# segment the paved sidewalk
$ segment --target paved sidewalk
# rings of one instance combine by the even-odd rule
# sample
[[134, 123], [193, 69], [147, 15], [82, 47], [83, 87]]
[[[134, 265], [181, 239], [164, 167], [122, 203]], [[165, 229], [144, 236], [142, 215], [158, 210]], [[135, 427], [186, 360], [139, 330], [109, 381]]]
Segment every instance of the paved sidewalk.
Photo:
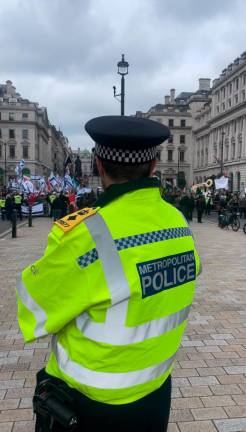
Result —
[[[203, 272], [199, 279], [197, 291], [188, 327], [177, 358], [176, 367], [173, 373], [173, 389], [172, 412], [170, 421], [169, 432], [235, 432], [246, 431], [246, 237], [243, 232], [222, 231], [214, 224], [207, 222], [200, 224], [193, 222], [192, 228], [203, 263]], [[52, 222], [46, 218], [34, 219], [34, 228], [23, 227], [18, 230], [18, 239], [13, 239], [9, 236], [0, 240], [0, 415], [0, 432], [34, 432], [34, 426], [31, 402], [35, 381], [35, 372], [44, 365], [49, 351], [47, 338], [32, 344], [24, 344], [16, 322], [15, 279], [21, 269], [41, 255], [46, 243], [47, 235]]]

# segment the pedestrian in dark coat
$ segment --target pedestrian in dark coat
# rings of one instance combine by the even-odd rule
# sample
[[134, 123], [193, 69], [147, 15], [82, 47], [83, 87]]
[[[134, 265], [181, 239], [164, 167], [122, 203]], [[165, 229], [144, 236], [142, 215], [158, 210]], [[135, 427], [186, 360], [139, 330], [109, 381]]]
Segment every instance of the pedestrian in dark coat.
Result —
[[204, 196], [202, 195], [203, 194], [199, 195], [196, 201], [197, 217], [197, 219], [198, 223], [202, 223], [202, 216], [206, 205]]
[[6, 211], [6, 216], [8, 221], [11, 221], [12, 219], [12, 215], [15, 205], [13, 197], [9, 194], [6, 197], [5, 207]]

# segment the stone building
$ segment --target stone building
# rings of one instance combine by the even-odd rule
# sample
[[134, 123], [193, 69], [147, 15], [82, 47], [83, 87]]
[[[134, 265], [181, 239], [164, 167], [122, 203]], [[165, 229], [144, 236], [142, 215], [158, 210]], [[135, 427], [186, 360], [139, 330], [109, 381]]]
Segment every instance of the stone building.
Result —
[[185, 179], [186, 184], [190, 185], [192, 181], [192, 156], [191, 137], [192, 119], [191, 110], [188, 104], [188, 100], [192, 93], [188, 92], [183, 92], [175, 98], [175, 89], [170, 89], [170, 95], [165, 96], [163, 105], [162, 102], [152, 107], [145, 113], [138, 111], [136, 112], [136, 116], [150, 119], [161, 123], [169, 127], [171, 134], [169, 139], [158, 147], [157, 160], [157, 174], [161, 179], [163, 183], [167, 182], [173, 184], [171, 185], [176, 186], [179, 180], [180, 185], [183, 185]]
[[237, 58], [223, 70], [219, 77], [213, 81], [212, 89], [204, 95], [203, 99], [196, 100], [193, 94], [189, 100], [189, 104], [192, 112], [193, 120], [193, 135], [194, 157], [193, 166], [195, 183], [204, 181], [208, 178], [223, 174], [229, 177], [229, 186], [232, 191], [237, 191], [244, 190], [246, 183], [246, 51], [241, 56]]
[[[52, 126], [49, 122], [46, 108], [40, 107], [38, 103], [23, 99], [9, 80], [4, 84], [0, 84], [0, 185], [7, 184], [9, 179], [15, 176], [15, 167], [22, 158], [25, 162], [24, 174], [41, 175], [48, 176], [51, 170], [55, 170], [62, 175], [61, 166], [64, 161], [63, 157], [68, 151], [68, 142], [66, 138]], [[60, 162], [54, 161], [56, 157]]]

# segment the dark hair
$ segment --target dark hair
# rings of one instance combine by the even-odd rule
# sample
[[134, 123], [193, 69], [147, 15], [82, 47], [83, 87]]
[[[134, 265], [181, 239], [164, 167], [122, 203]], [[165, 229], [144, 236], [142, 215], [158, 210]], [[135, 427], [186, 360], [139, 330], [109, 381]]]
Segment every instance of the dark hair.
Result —
[[151, 172], [151, 161], [144, 164], [136, 165], [123, 165], [117, 164], [104, 160], [100, 158], [102, 164], [104, 169], [108, 176], [114, 180], [122, 181], [126, 181], [133, 180], [143, 177], [149, 177]]

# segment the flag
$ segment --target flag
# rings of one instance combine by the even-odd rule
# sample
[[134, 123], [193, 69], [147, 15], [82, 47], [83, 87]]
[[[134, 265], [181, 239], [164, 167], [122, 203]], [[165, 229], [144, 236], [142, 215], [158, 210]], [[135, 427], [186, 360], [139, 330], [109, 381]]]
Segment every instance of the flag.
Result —
[[22, 158], [19, 163], [17, 165], [15, 169], [16, 174], [19, 176], [22, 174], [22, 171], [25, 166], [25, 162]]
[[48, 180], [51, 186], [54, 187], [57, 185], [57, 181], [56, 177], [52, 171], [48, 179]]
[[214, 180], [215, 184], [215, 188], [216, 190], [221, 189], [226, 189], [227, 191], [228, 187], [228, 178], [223, 176], [221, 178], [217, 179]]

